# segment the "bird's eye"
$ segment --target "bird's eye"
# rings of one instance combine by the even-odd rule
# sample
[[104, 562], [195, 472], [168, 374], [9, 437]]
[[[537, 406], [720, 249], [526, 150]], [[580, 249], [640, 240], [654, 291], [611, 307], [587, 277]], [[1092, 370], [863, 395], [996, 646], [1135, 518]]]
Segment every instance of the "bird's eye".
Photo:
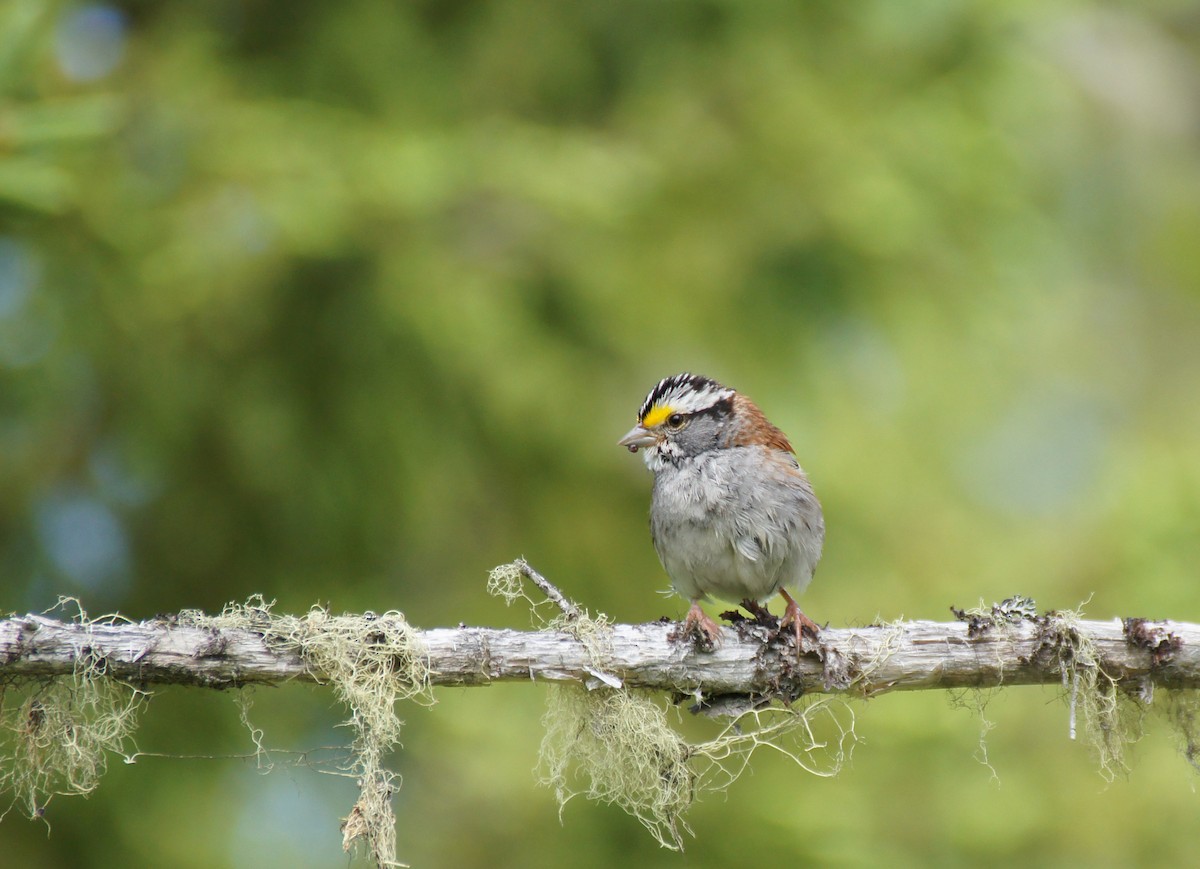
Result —
[[677, 413], [670, 415], [667, 420], [667, 425], [669, 428], [676, 429], [681, 428], [685, 420], [684, 415]]

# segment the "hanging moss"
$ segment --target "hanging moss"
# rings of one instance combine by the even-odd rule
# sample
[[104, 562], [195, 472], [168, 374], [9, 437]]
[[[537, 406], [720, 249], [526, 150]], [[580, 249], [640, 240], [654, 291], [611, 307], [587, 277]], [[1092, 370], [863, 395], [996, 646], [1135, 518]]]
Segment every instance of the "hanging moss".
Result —
[[[849, 758], [855, 741], [853, 712], [841, 698], [826, 697], [778, 706], [750, 709], [734, 716], [713, 740], [689, 744], [670, 724], [664, 702], [653, 692], [608, 686], [593, 688], [573, 683], [549, 685], [538, 769], [539, 782], [553, 789], [561, 811], [576, 795], [617, 806], [640, 821], [662, 846], [682, 850], [684, 835], [692, 833], [684, 815], [702, 793], [725, 790], [745, 771], [755, 750], [766, 748], [782, 753], [805, 770], [820, 776], [834, 775]], [[597, 671], [604, 672], [611, 628], [605, 616], [593, 617], [576, 607], [568, 614], [554, 619], [545, 626], [573, 633], [588, 650]], [[525, 593], [521, 561], [492, 570], [488, 588], [510, 603], [523, 600], [535, 607], [540, 603]], [[831, 722], [832, 738], [817, 736], [817, 721]]]
[[392, 611], [379, 615], [332, 615], [322, 607], [314, 607], [303, 617], [272, 614], [270, 604], [257, 597], [243, 605], [228, 605], [218, 617], [193, 611], [180, 614], [181, 622], [209, 628], [251, 629], [260, 632], [269, 645], [298, 654], [315, 674], [328, 681], [339, 701], [351, 712], [347, 724], [354, 734], [350, 760], [342, 772], [358, 782], [360, 796], [342, 825], [344, 847], [348, 850], [363, 842], [379, 866], [397, 866], [396, 857], [395, 820], [391, 805], [399, 783], [397, 775], [386, 766], [386, 759], [399, 743], [403, 722], [395, 713], [396, 701], [410, 700], [429, 705], [434, 702], [429, 683], [427, 654], [415, 631], [400, 612]]
[[[16, 680], [0, 686], [0, 793], [12, 793], [14, 802], [31, 818], [42, 818], [46, 806], [55, 795], [86, 795], [93, 791], [106, 771], [110, 754], [128, 754], [132, 747], [132, 736], [147, 694], [140, 689], [107, 676], [105, 660], [94, 653], [85, 639], [82, 643], [70, 676], [30, 680]], [[113, 618], [90, 620], [76, 599], [62, 598], [57, 608], [75, 607], [74, 621], [84, 628], [84, 636], [91, 625], [112, 623]]]

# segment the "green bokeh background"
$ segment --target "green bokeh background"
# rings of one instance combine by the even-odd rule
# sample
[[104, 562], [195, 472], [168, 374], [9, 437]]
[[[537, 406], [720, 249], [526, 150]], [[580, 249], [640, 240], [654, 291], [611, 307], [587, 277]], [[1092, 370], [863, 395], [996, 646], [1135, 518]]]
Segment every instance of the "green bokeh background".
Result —
[[[1193, 2], [575, 2], [130, 2], [104, 6], [9, 0], [0, 6], [0, 611], [43, 610], [61, 594], [136, 618], [264, 595], [285, 612], [402, 609], [416, 625], [529, 626], [529, 616], [484, 594], [487, 569], [523, 554], [578, 602], [626, 622], [681, 616], [647, 538], [648, 474], [615, 444], [656, 379], [687, 368], [747, 391], [790, 436], [826, 507], [827, 551], [804, 609], [836, 627], [902, 617], [947, 619], [949, 608], [1025, 593], [1045, 608], [1086, 605], [1089, 616], [1200, 617], [1200, 17]], [[861, 744], [839, 777], [819, 780], [768, 754], [727, 793], [696, 805], [686, 854], [666, 852], [618, 809], [573, 801], [562, 815], [533, 777], [544, 697], [536, 685], [441, 691], [433, 709], [409, 708], [397, 803], [399, 856], [419, 867], [1188, 865], [1200, 826], [1196, 780], [1164, 723], [1151, 718], [1126, 775], [1106, 783], [1086, 745], [1067, 739], [1067, 711], [1051, 689], [1010, 689], [991, 700], [986, 767], [979, 762], [980, 718], [936, 693], [887, 696], [856, 706]], [[113, 766], [91, 799], [55, 799], [43, 825], [10, 813], [0, 826], [0, 863], [26, 867], [345, 867], [337, 825], [355, 799], [353, 783], [285, 762], [264, 776], [251, 761], [145, 757]], [[244, 754], [253, 748], [230, 695], [163, 689], [144, 713], [139, 749], [171, 755]], [[329, 691], [299, 686], [256, 692], [251, 717], [271, 746], [307, 750], [347, 741]]]

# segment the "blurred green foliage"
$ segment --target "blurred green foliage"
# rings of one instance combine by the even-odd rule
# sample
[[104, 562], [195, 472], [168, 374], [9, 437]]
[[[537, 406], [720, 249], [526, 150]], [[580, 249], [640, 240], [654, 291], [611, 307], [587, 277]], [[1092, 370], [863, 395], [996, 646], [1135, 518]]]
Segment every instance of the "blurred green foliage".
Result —
[[[483, 593], [486, 570], [522, 554], [582, 604], [628, 622], [681, 614], [648, 542], [648, 475], [614, 443], [657, 378], [690, 368], [746, 390], [791, 437], [826, 506], [829, 541], [805, 610], [833, 624], [948, 616], [947, 607], [1026, 593], [1048, 608], [1088, 603], [1090, 616], [1200, 617], [1200, 19], [1193, 3], [967, 2], [377, 2], [72, 3], [5, 0], [0, 22], [0, 609], [37, 610], [73, 593], [90, 609], [139, 617], [265, 594], [281, 611], [403, 609], [416, 625], [528, 623]], [[398, 807], [400, 856], [419, 866], [691, 866], [798, 863], [852, 866], [1124, 866], [1191, 861], [1195, 777], [1153, 721], [1128, 777], [1105, 787], [1049, 690], [1009, 690], [992, 699], [987, 754], [1002, 783], [976, 761], [980, 722], [936, 694], [886, 697], [860, 707], [856, 764], [828, 782], [762, 756], [728, 796], [692, 811], [697, 838], [683, 857], [659, 850], [637, 823], [613, 808], [571, 803], [560, 826], [551, 796], [532, 782], [543, 698], [536, 686], [441, 692], [439, 706], [408, 714]], [[337, 820], [353, 802], [353, 785], [298, 766], [259, 776], [246, 761], [145, 759], [112, 768], [93, 799], [54, 801], [45, 827], [10, 815], [0, 827], [6, 866], [339, 866]], [[143, 751], [191, 755], [252, 749], [228, 698], [165, 690], [151, 704], [138, 739]], [[343, 740], [329, 693], [298, 687], [258, 693], [252, 717], [271, 745], [307, 749]]]

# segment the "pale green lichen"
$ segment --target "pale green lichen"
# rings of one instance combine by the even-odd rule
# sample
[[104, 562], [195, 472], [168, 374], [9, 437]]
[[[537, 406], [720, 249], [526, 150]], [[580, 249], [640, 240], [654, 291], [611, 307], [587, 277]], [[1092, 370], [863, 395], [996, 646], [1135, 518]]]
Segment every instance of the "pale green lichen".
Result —
[[527, 594], [524, 588], [521, 561], [495, 566], [489, 573], [487, 585], [488, 594], [502, 598], [510, 606], [520, 600], [526, 601], [531, 608], [535, 606], [537, 602]]
[[1104, 670], [1095, 642], [1082, 625], [1082, 612], [1064, 610], [1047, 613], [1043, 618], [1041, 654], [1050, 653], [1057, 662], [1069, 711], [1069, 738], [1076, 739], [1081, 721], [1084, 738], [1096, 754], [1101, 775], [1110, 780], [1128, 771], [1125, 756], [1126, 747], [1142, 738], [1144, 706], [1121, 688], [1116, 678]]
[[1170, 724], [1177, 737], [1181, 754], [1196, 772], [1200, 772], [1200, 691], [1179, 689], [1161, 693], [1166, 694], [1156, 702], [1156, 708], [1160, 710]]
[[539, 781], [554, 789], [561, 810], [578, 793], [601, 802], [615, 804], [640, 821], [663, 846], [679, 847], [683, 831], [689, 831], [682, 817], [694, 799], [697, 775], [690, 763], [691, 747], [670, 727], [660, 706], [644, 693], [606, 687], [591, 692], [579, 685], [550, 685], [543, 723], [546, 729], [540, 753]]
[[538, 769], [539, 781], [554, 790], [561, 811], [575, 795], [618, 806], [641, 822], [662, 846], [682, 850], [684, 833], [692, 834], [684, 815], [702, 794], [726, 790], [748, 768], [752, 756], [759, 748], [778, 752], [811, 774], [825, 777], [835, 775], [849, 758], [856, 741], [853, 712], [843, 700], [827, 697], [793, 706], [776, 706], [748, 711], [729, 723], [712, 740], [696, 743], [686, 742], [670, 724], [662, 702], [649, 692], [602, 688], [591, 691], [574, 684], [550, 686]]
[[[878, 640], [876, 647], [869, 656], [857, 650], [853, 656], [853, 668], [839, 686], [863, 696], [870, 696], [874, 690], [874, 676], [879, 670], [902, 646], [906, 632], [906, 623], [902, 617], [886, 622], [877, 614], [873, 624], [884, 631]], [[830, 669], [828, 660], [825, 669]]]
[[990, 772], [992, 781], [999, 782], [999, 774], [991, 762], [988, 741], [988, 736], [997, 724], [987, 716], [987, 707], [1001, 689], [996, 687], [987, 689], [953, 689], [948, 692], [948, 697], [952, 707], [967, 710], [975, 715], [979, 722], [979, 732], [975, 759]]
[[[740, 713], [712, 740], [689, 744], [670, 724], [666, 702], [649, 692], [627, 690], [603, 670], [611, 651], [611, 625], [604, 615], [593, 617], [564, 598], [522, 561], [493, 570], [488, 589], [510, 601], [525, 600], [535, 609], [555, 605], [564, 613], [539, 625], [572, 633], [587, 648], [600, 687], [590, 691], [577, 684], [550, 687], [539, 769], [541, 780], [554, 790], [562, 807], [577, 794], [619, 806], [639, 820], [666, 847], [681, 848], [688, 827], [684, 814], [702, 793], [726, 789], [747, 767], [758, 748], [779, 752], [813, 775], [836, 775], [856, 743], [853, 710], [838, 697], [805, 698], [796, 704], [759, 707]], [[338, 771], [357, 780], [361, 794], [342, 826], [346, 847], [362, 841], [379, 866], [397, 866], [391, 798], [400, 781], [384, 762], [399, 743], [402, 724], [394, 709], [400, 699], [432, 704], [427, 655], [416, 632], [399, 612], [335, 616], [317, 606], [304, 616], [275, 616], [271, 604], [256, 596], [213, 617], [193, 611], [180, 614], [178, 623], [214, 629], [247, 629], [260, 633], [269, 647], [301, 656], [316, 677], [330, 684], [351, 713], [347, 724], [354, 733], [350, 756]], [[114, 753], [132, 760], [132, 734], [147, 693], [108, 675], [105, 661], [83, 640], [70, 676], [12, 680], [0, 686], [0, 785], [29, 815], [39, 818], [53, 795], [91, 793]], [[979, 621], [982, 630], [1009, 630], [1021, 619], [1039, 624], [1038, 658], [1059, 671], [1070, 711], [1070, 736], [1081, 731], [1097, 752], [1101, 773], [1110, 778], [1126, 770], [1125, 748], [1140, 737], [1152, 692], [1130, 693], [1103, 666], [1078, 612], [1062, 611], [1032, 619], [1023, 608], [981, 607], [963, 614]], [[1154, 708], [1162, 712], [1178, 735], [1185, 759], [1200, 771], [1200, 693], [1190, 690], [1162, 692]], [[897, 621], [872, 660], [855, 660], [855, 682], [866, 684], [903, 635], [903, 624]], [[992, 691], [971, 693], [983, 724], [980, 736], [981, 761], [988, 766], [986, 735], [992, 724], [982, 715]], [[239, 707], [260, 758], [265, 754], [262, 731], [249, 724], [247, 699]], [[547, 600], [534, 600], [523, 589], [528, 576], [549, 592]], [[116, 617], [92, 621], [80, 610], [74, 620], [85, 628], [112, 622]]]
[[[753, 709], [735, 717], [713, 740], [689, 744], [670, 724], [664, 702], [651, 692], [607, 685], [590, 689], [574, 683], [549, 685], [538, 769], [539, 782], [553, 789], [561, 810], [576, 796], [616, 805], [637, 819], [665, 848], [682, 849], [684, 835], [692, 833], [684, 816], [701, 793], [727, 789], [748, 766], [752, 755], [761, 748], [777, 751], [814, 775], [833, 776], [848, 758], [854, 745], [853, 714], [844, 700], [826, 697], [793, 705]], [[604, 615], [594, 618], [567, 601], [568, 611], [545, 626], [570, 632], [587, 648], [596, 673], [603, 674], [611, 645], [611, 627]], [[531, 600], [523, 588], [521, 562], [494, 569], [488, 587], [508, 601]]]
[[[1125, 759], [1127, 747], [1142, 738], [1144, 716], [1149, 704], [1123, 688], [1117, 677], [1105, 670], [1095, 642], [1084, 626], [1082, 610], [1059, 610], [1036, 617], [1033, 600], [1018, 596], [996, 604], [954, 611], [957, 618], [969, 625], [969, 635], [979, 636], [991, 631], [1010, 633], [1023, 621], [1038, 625], [1038, 645], [1032, 659], [1059, 672], [1063, 694], [1068, 708], [1068, 737], [1074, 741], [1081, 735], [1095, 753], [1101, 776], [1110, 781], [1129, 770]], [[951, 693], [952, 702], [977, 711], [981, 721], [979, 757], [996, 777], [996, 771], [988, 760], [986, 736], [993, 726], [983, 713], [994, 689]]]
[[[358, 783], [360, 796], [342, 825], [344, 847], [348, 850], [363, 841], [378, 866], [398, 866], [396, 859], [395, 821], [390, 802], [400, 783], [398, 775], [387, 767], [386, 759], [399, 743], [403, 721], [396, 715], [395, 704], [402, 699], [432, 705], [427, 653], [418, 635], [399, 611], [362, 615], [333, 615], [321, 607], [313, 607], [305, 616], [274, 615], [271, 604], [256, 596], [245, 604], [230, 604], [217, 617], [195, 612], [181, 613], [180, 622], [216, 629], [248, 629], [260, 632], [269, 646], [301, 656], [312, 674], [332, 687], [338, 700], [351, 712], [346, 724], [354, 734], [349, 761], [340, 772]], [[262, 744], [260, 733], [253, 738], [261, 753]]]
[[12, 793], [12, 805], [18, 805], [31, 818], [42, 818], [46, 806], [55, 795], [87, 795], [96, 788], [106, 770], [110, 754], [129, 756], [138, 716], [147, 695], [143, 690], [106, 676], [105, 660], [93, 654], [85, 638], [90, 625], [111, 623], [115, 617], [90, 620], [76, 599], [62, 598], [56, 608], [76, 608], [75, 622], [86, 630], [70, 676], [7, 683], [0, 687], [0, 793]]
[[[346, 848], [362, 841], [379, 866], [397, 866], [395, 858], [395, 823], [390, 801], [399, 784], [398, 776], [386, 766], [386, 759], [398, 744], [403, 723], [394, 712], [398, 700], [432, 703], [426, 652], [417, 633], [399, 612], [361, 615], [334, 615], [317, 606], [301, 617], [273, 614], [272, 605], [257, 595], [244, 604], [229, 604], [215, 617], [191, 610], [181, 613], [175, 623], [214, 630], [243, 629], [261, 633], [267, 646], [302, 657], [312, 674], [331, 685], [338, 700], [350, 710], [347, 725], [354, 733], [349, 758], [339, 772], [358, 781], [361, 795], [342, 825]], [[106, 769], [110, 753], [136, 757], [131, 741], [138, 713], [148, 694], [108, 675], [104, 659], [93, 654], [86, 638], [90, 625], [112, 623], [116, 618], [89, 620], [81, 608], [74, 620], [85, 629], [71, 676], [11, 681], [0, 687], [0, 791], [6, 791], [31, 817], [40, 817], [53, 795], [91, 793]], [[248, 726], [260, 761], [265, 755], [262, 732], [249, 724], [247, 702], [240, 703], [241, 720]], [[79, 603], [63, 599], [62, 605]]]

